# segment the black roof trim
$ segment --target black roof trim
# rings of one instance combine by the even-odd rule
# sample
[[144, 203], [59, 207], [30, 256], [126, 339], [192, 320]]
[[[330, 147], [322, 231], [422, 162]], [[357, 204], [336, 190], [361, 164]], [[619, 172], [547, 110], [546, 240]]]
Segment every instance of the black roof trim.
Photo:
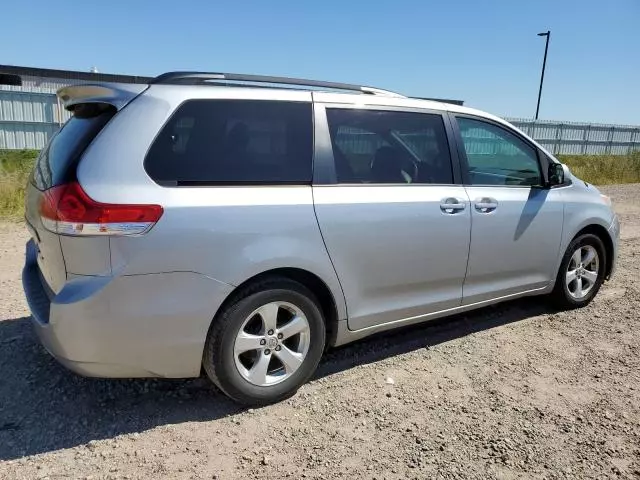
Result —
[[22, 84], [22, 80], [20, 76], [11, 74], [0, 73], [0, 85], [21, 86]]
[[434, 98], [422, 97], [411, 97], [413, 98], [423, 100], [435, 101], [443, 103], [455, 104], [456, 105], [463, 106], [464, 102], [463, 100], [445, 99]]

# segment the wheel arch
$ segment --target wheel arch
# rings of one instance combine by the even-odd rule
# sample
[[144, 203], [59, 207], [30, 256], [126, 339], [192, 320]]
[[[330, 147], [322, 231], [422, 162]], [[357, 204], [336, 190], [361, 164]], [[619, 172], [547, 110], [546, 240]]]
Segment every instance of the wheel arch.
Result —
[[583, 234], [592, 234], [600, 238], [605, 248], [605, 279], [609, 279], [612, 271], [613, 263], [612, 259], [614, 255], [614, 246], [613, 241], [607, 229], [601, 225], [593, 223], [595, 224], [590, 224], [584, 227], [573, 236], [572, 240]]
[[325, 320], [326, 336], [325, 348], [328, 346], [333, 345], [337, 329], [339, 318], [338, 307], [335, 296], [325, 281], [321, 279], [318, 275], [302, 268], [288, 267], [267, 270], [254, 275], [244, 281], [238, 285], [232, 290], [219, 307], [213, 320], [214, 322], [218, 314], [235, 301], [237, 294], [254, 284], [269, 278], [277, 277], [290, 279], [301, 284], [311, 291], [316, 297]]

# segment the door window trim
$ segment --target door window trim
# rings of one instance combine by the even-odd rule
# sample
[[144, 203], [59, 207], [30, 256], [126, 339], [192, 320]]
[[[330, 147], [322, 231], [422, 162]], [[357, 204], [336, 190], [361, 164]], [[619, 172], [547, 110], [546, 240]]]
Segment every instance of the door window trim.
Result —
[[[417, 187], [463, 185], [462, 171], [452, 124], [446, 111], [414, 107], [406, 107], [375, 105], [366, 105], [350, 103], [318, 102], [313, 101], [314, 121], [314, 158], [313, 185], [328, 185], [353, 187], [382, 186], [394, 186]], [[337, 178], [332, 144], [326, 109], [339, 109], [370, 110], [374, 111], [428, 114], [440, 116], [443, 123], [452, 168], [453, 182], [449, 184], [423, 183], [410, 184], [394, 183], [338, 183]]]
[[[541, 153], [540, 148], [518, 132], [501, 123], [485, 117], [468, 114], [449, 112], [448, 113], [456, 141], [458, 155], [460, 159], [460, 163], [462, 172], [463, 183], [465, 186], [482, 187], [490, 187], [494, 188], [498, 187], [515, 188], [548, 188], [547, 167], [546, 163], [541, 157]], [[532, 185], [489, 185], [473, 184], [470, 179], [468, 160], [464, 143], [457, 120], [459, 118], [465, 118], [486, 123], [502, 129], [513, 135], [534, 150], [539, 170], [540, 176], [542, 180], [542, 185], [530, 186]]]

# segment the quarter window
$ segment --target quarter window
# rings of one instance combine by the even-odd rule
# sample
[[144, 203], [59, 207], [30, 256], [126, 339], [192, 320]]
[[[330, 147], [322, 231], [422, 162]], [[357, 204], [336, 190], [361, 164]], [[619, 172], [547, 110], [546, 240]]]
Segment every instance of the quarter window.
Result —
[[312, 176], [312, 113], [310, 103], [252, 100], [191, 100], [181, 105], [160, 132], [149, 151], [145, 160], [145, 168], [152, 179], [161, 184], [172, 186], [231, 184], [310, 184]]
[[52, 138], [44, 149], [40, 153], [35, 163], [31, 178], [34, 185], [41, 191], [63, 183], [69, 180], [73, 173], [81, 155], [116, 112], [115, 108], [109, 105], [100, 103], [87, 103], [75, 105], [73, 115], [58, 132]]
[[461, 117], [457, 119], [467, 158], [470, 181], [471, 185], [505, 185], [526, 186], [539, 185], [543, 183], [537, 156], [535, 149], [515, 135], [505, 129], [484, 121]]
[[327, 115], [331, 136], [337, 179], [338, 183], [429, 184], [453, 184], [451, 160], [443, 121], [441, 115], [433, 114], [387, 111], [328, 108]]

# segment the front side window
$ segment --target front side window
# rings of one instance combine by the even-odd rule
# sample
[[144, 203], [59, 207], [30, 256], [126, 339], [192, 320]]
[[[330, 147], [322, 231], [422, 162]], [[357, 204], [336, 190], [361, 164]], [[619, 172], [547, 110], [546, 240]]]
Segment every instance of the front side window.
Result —
[[526, 186], [541, 185], [543, 182], [536, 152], [534, 148], [512, 133], [491, 123], [469, 118], [459, 117], [457, 120], [466, 154], [471, 185], [499, 185]]
[[336, 173], [338, 183], [407, 184], [453, 184], [451, 160], [442, 117], [436, 114], [370, 110], [327, 108], [327, 116], [331, 136]]
[[312, 113], [310, 103], [254, 100], [191, 100], [181, 105], [160, 132], [150, 149], [145, 160], [145, 168], [152, 179], [161, 184], [171, 186], [231, 184], [310, 184], [312, 176]]

